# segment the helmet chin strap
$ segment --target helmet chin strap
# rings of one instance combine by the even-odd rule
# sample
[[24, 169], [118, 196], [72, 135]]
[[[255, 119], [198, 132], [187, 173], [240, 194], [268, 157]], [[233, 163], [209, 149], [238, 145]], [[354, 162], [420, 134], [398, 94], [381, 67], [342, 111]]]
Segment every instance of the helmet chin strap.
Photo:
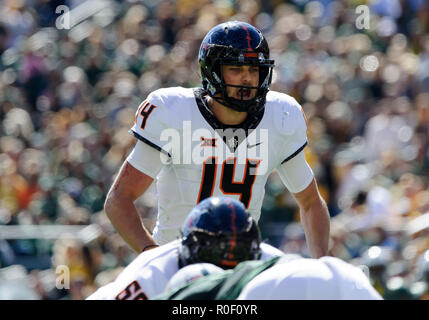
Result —
[[255, 98], [247, 100], [239, 100], [228, 96], [226, 89], [227, 86], [246, 89], [252, 90], [253, 89], [258, 89], [257, 87], [230, 85], [226, 84], [225, 89], [221, 91], [222, 97], [216, 97], [215, 95], [211, 96], [212, 99], [226, 107], [234, 110], [238, 112], [252, 112], [255, 107], [257, 102], [257, 98]]

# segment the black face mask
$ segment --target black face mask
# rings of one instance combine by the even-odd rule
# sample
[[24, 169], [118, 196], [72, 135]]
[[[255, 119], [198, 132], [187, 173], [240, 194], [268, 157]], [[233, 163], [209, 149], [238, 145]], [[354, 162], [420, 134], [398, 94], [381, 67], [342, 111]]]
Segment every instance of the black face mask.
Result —
[[191, 235], [182, 241], [182, 246], [186, 247], [186, 249], [181, 251], [182, 267], [189, 264], [202, 262], [211, 263], [225, 269], [233, 268], [242, 261], [259, 259], [260, 255], [259, 240], [255, 239], [255, 237], [249, 234], [239, 234], [234, 237], [231, 235], [223, 235], [215, 236], [204, 233], [200, 233]]
[[[229, 58], [220, 58], [214, 59], [212, 71], [210, 71], [216, 83], [215, 85], [211, 85], [214, 89], [210, 90], [210, 84], [207, 83], [206, 88], [207, 91], [212, 98], [223, 105], [236, 111], [243, 112], [255, 113], [265, 106], [266, 95], [268, 92], [272, 77], [272, 69], [274, 65], [273, 60], [264, 60], [256, 58], [245, 58], [241, 59], [227, 57]], [[225, 82], [222, 70], [224, 65], [244, 66], [257, 66], [259, 69], [259, 81], [258, 86], [232, 85]], [[240, 99], [228, 96], [227, 91], [228, 86], [229, 87], [239, 88], [242, 94]], [[244, 99], [244, 94], [245, 90], [252, 90], [256, 90], [255, 98], [249, 99]], [[239, 56], [243, 57], [243, 53], [241, 50]], [[220, 93], [220, 97], [216, 96]]]

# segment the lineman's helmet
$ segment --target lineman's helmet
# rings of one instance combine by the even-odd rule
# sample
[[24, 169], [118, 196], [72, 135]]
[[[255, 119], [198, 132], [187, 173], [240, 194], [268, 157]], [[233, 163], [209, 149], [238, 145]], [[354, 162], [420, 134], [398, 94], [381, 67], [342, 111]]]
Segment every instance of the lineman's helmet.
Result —
[[183, 224], [182, 231], [182, 244], [179, 251], [179, 263], [180, 267], [195, 263], [205, 262], [213, 264], [223, 268], [233, 268], [240, 262], [247, 260], [255, 260], [260, 258], [260, 236], [259, 229], [256, 222], [246, 210], [243, 204], [239, 201], [227, 198], [223, 198], [211, 197], [204, 200], [197, 205], [190, 213]]

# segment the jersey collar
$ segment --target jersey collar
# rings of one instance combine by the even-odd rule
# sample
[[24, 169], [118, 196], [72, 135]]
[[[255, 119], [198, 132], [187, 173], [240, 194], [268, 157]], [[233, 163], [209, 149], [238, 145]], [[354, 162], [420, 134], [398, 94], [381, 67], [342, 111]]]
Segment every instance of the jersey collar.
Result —
[[194, 88], [194, 93], [197, 105], [201, 114], [213, 129], [226, 129], [230, 128], [235, 129], [241, 128], [247, 131], [250, 129], [255, 129], [258, 125], [262, 119], [264, 114], [265, 109], [263, 108], [258, 112], [253, 114], [249, 113], [245, 121], [238, 125], [226, 125], [222, 123], [217, 119], [209, 108], [204, 98], [207, 94], [203, 88]]
[[[206, 91], [202, 88], [194, 88], [193, 90], [195, 98], [198, 108], [200, 112], [203, 117], [211, 127], [215, 130], [221, 130], [232, 129], [233, 133], [237, 129], [245, 129], [245, 138], [247, 138], [250, 132], [258, 126], [262, 119], [264, 114], [265, 109], [263, 108], [258, 112], [254, 114], [249, 113], [245, 121], [238, 125], [226, 125], [222, 123], [215, 117], [213, 113], [208, 106], [206, 102], [205, 97], [207, 95]], [[231, 152], [235, 152], [240, 144], [246, 139], [244, 139], [240, 142], [238, 137], [234, 135], [232, 136], [222, 135], [222, 138], [225, 144], [227, 145]], [[231, 143], [230, 139], [234, 139], [234, 143]], [[231, 130], [227, 131], [231, 132]]]

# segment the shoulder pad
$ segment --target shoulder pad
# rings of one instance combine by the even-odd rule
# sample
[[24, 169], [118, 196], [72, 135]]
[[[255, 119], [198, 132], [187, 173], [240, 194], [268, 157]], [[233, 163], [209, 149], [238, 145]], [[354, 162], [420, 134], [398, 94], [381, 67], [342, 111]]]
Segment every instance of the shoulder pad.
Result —
[[180, 130], [182, 125], [177, 119], [187, 113], [186, 106], [190, 104], [185, 101], [193, 97], [192, 90], [179, 87], [159, 89], [149, 94], [147, 98], [139, 106], [136, 112], [133, 126], [130, 131], [135, 137], [157, 149], [162, 152], [171, 156], [170, 151], [163, 148], [167, 141], [161, 141], [160, 137], [163, 131], [171, 128]]
[[307, 121], [304, 113], [302, 108], [298, 102], [292, 97], [288, 95], [274, 91], [270, 91], [267, 97], [267, 106], [272, 114], [272, 117], [275, 129], [282, 135], [286, 135], [288, 136], [296, 133], [296, 131], [306, 131], [307, 127]]

